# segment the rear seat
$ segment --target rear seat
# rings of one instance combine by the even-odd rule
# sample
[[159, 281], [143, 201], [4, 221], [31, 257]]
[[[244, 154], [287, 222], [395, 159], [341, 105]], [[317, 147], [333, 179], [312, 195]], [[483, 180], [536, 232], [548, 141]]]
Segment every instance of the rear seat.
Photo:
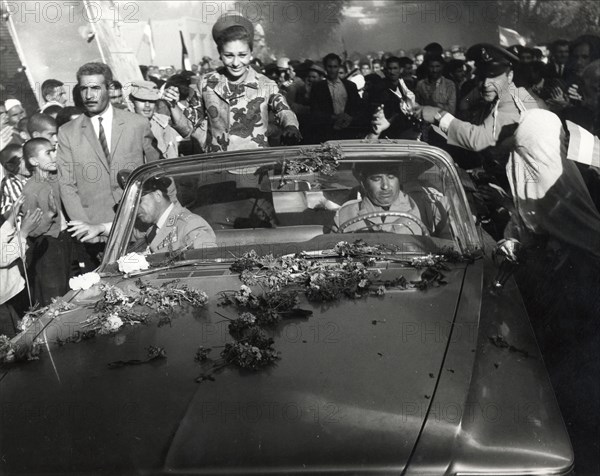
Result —
[[319, 225], [298, 225], [273, 228], [237, 229], [232, 229], [214, 230], [216, 237], [217, 246], [241, 246], [251, 244], [297, 243], [307, 241], [315, 237], [323, 234], [323, 226]]

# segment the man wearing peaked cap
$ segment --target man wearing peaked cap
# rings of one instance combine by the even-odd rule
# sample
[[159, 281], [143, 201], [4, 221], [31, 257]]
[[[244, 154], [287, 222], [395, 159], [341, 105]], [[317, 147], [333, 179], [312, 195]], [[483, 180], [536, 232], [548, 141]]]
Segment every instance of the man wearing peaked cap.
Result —
[[156, 103], [161, 97], [160, 91], [154, 82], [148, 81], [137, 81], [131, 84], [130, 100], [133, 105], [135, 113], [147, 118], [150, 122], [150, 127], [153, 134], [157, 141], [157, 147], [164, 157], [168, 159], [178, 157], [178, 133], [169, 125], [170, 117], [166, 115], [156, 112]]
[[510, 70], [513, 66], [519, 62], [519, 58], [504, 48], [489, 44], [481, 43], [473, 46], [467, 50], [466, 59], [475, 62], [476, 69], [485, 77], [495, 77]]
[[131, 97], [139, 100], [150, 101], [155, 101], [160, 99], [160, 91], [155, 83], [150, 81], [136, 81], [131, 84], [130, 89], [130, 93]]
[[147, 180], [142, 187], [142, 197], [137, 212], [138, 219], [142, 222], [151, 225], [144, 238], [149, 251], [153, 253], [186, 248], [200, 248], [213, 245], [217, 242], [214, 232], [209, 224], [201, 217], [192, 213], [178, 203], [172, 203], [169, 197], [168, 192], [172, 182], [169, 177], [154, 177]]
[[[539, 103], [523, 88], [517, 88], [513, 82], [513, 65], [518, 62], [518, 58], [501, 47], [483, 43], [472, 46], [467, 52], [467, 59], [474, 60], [478, 72], [484, 79], [481, 94], [485, 101], [494, 104], [493, 110], [484, 120], [482, 124], [476, 125], [457, 119], [451, 114], [434, 107], [424, 106], [420, 111], [423, 121], [438, 125], [442, 132], [447, 134], [447, 144], [457, 146], [472, 151], [484, 151], [489, 148], [501, 148], [504, 141], [512, 136], [522, 114], [527, 110], [541, 107], [545, 108], [544, 103]], [[503, 155], [508, 156], [508, 147]]]

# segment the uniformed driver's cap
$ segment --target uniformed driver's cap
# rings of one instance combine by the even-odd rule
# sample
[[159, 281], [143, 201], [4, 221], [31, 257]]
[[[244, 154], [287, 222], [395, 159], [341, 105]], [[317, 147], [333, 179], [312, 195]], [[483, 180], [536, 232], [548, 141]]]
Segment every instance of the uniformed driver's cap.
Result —
[[254, 28], [251, 22], [246, 18], [238, 14], [233, 13], [221, 16], [216, 22], [213, 26], [212, 31], [212, 35], [215, 42], [218, 42], [219, 37], [223, 34], [224, 31], [231, 27], [236, 26], [240, 26], [245, 29], [249, 36], [251, 42], [253, 41], [254, 33]]
[[353, 164], [352, 171], [355, 178], [361, 183], [369, 177], [373, 175], [385, 174], [389, 174], [397, 176], [401, 182], [416, 180], [422, 173], [435, 165], [428, 160], [415, 159], [417, 160], [405, 160], [401, 162], [375, 162], [371, 161], [365, 162], [357, 162]]
[[142, 189], [142, 196], [153, 192], [159, 190], [165, 194], [168, 194], [168, 189], [172, 182], [170, 178], [166, 177], [152, 177], [144, 182]]
[[490, 78], [499, 76], [507, 72], [515, 66], [519, 62], [519, 58], [504, 48], [490, 44], [485, 43], [481, 43], [472, 46], [467, 50], [466, 59], [470, 61], [474, 61], [477, 71], [484, 77]]
[[400, 175], [399, 163], [389, 162], [360, 162], [353, 165], [353, 175], [361, 182], [370, 176], [381, 174], [390, 174], [398, 176]]

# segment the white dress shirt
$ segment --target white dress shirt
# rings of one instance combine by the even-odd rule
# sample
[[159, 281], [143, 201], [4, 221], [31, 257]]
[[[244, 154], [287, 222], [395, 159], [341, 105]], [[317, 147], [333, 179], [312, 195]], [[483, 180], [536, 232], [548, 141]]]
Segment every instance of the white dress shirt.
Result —
[[343, 83], [338, 77], [335, 83], [328, 79], [327, 80], [328, 87], [332, 98], [333, 106], [333, 111], [335, 115], [340, 114], [344, 112], [347, 100], [347, 92]]
[[166, 210], [165, 210], [156, 223], [157, 230], [160, 230], [164, 225], [166, 221], [174, 206], [172, 202]]
[[98, 118], [101, 117], [103, 118], [102, 124], [104, 131], [106, 139], [109, 152], [112, 152], [111, 147], [112, 130], [113, 114], [114, 113], [113, 108], [110, 103], [108, 107], [103, 113], [90, 117], [95, 133], [96, 137], [100, 138], [99, 137], [99, 123]]

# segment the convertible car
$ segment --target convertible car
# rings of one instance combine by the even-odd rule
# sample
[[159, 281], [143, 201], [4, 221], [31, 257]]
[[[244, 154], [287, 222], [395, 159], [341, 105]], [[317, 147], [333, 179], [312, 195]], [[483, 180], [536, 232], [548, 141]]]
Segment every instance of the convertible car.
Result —
[[[144, 165], [129, 175], [100, 267], [59, 301], [24, 318], [21, 334], [4, 343], [0, 380], [0, 469], [4, 474], [297, 474], [569, 475], [574, 465], [571, 445], [521, 298], [514, 281], [490, 259], [494, 243], [476, 224], [463, 184], [467, 183], [444, 151], [415, 141], [349, 141], [318, 146], [277, 148], [188, 157]], [[149, 236], [138, 221], [138, 210], [145, 195], [145, 184], [159, 177], [172, 179], [180, 205], [206, 221], [214, 231], [214, 243], [172, 239], [165, 252], [152, 254], [136, 245]], [[374, 210], [362, 207], [370, 196], [365, 180], [382, 171], [408, 205], [403, 209], [384, 205]]]

